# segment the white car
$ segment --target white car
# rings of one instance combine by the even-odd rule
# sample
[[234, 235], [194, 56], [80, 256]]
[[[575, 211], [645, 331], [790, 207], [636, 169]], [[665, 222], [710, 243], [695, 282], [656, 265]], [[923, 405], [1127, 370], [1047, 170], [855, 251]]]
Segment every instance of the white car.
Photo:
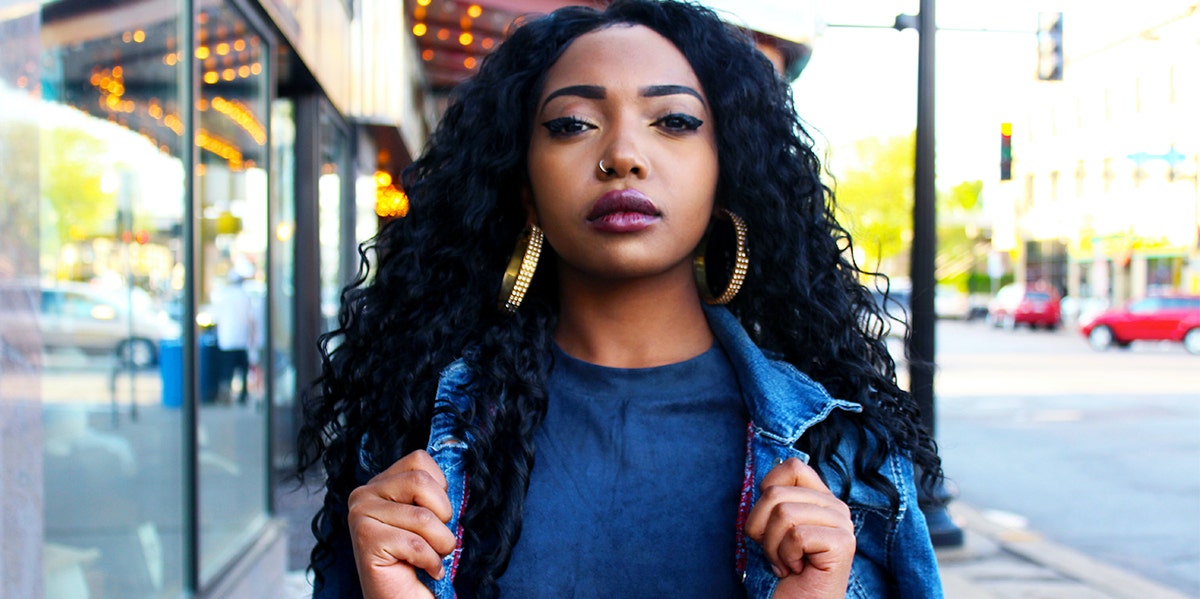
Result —
[[41, 288], [40, 309], [38, 321], [43, 345], [49, 349], [75, 348], [91, 354], [115, 354], [122, 363], [137, 368], [152, 366], [157, 362], [159, 342], [164, 339], [179, 338], [182, 326], [157, 307], [146, 291], [137, 287], [102, 287], [73, 282], [59, 282]]

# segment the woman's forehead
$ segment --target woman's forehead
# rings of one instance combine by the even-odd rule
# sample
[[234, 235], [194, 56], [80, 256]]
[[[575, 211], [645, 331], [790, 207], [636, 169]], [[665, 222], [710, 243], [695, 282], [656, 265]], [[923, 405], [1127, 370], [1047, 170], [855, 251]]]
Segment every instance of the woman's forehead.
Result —
[[639, 87], [668, 84], [693, 86], [699, 91], [699, 81], [684, 55], [674, 44], [653, 30], [640, 25], [618, 25], [586, 33], [575, 39], [548, 71], [542, 94], [542, 101], [557, 88], [568, 85], [594, 85], [608, 88]]

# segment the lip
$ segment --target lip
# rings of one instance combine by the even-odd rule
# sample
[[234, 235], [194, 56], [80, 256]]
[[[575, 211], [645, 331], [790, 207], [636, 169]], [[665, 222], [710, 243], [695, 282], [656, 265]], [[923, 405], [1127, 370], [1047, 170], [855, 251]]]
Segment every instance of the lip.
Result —
[[603, 232], [622, 233], [642, 231], [661, 219], [661, 213], [655, 204], [643, 193], [634, 188], [609, 191], [596, 200], [586, 218], [589, 225], [594, 229]]

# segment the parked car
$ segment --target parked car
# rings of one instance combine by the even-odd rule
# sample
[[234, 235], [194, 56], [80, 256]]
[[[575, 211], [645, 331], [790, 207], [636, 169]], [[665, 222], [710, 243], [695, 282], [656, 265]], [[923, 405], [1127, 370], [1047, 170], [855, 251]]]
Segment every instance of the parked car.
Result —
[[165, 311], [157, 307], [147, 292], [140, 288], [112, 288], [72, 282], [62, 282], [49, 286], [42, 286], [38, 319], [42, 342], [47, 349], [75, 348], [91, 354], [115, 354], [122, 363], [135, 367], [147, 367], [157, 363], [159, 342], [163, 339], [179, 337], [181, 330], [180, 324], [169, 317]]
[[1052, 331], [1061, 325], [1060, 295], [1051, 285], [1012, 283], [1001, 288], [988, 306], [988, 319], [995, 326], [1013, 329], [1020, 325], [1026, 325], [1032, 328], [1042, 327]]
[[1183, 342], [1186, 349], [1191, 353], [1200, 354], [1200, 296], [1180, 295], [1169, 295], [1139, 299], [1129, 302], [1123, 306], [1105, 311], [1081, 323], [1080, 331], [1087, 339], [1090, 346], [1099, 351], [1105, 350], [1112, 346], [1127, 347], [1134, 341], [1149, 340]]
[[938, 284], [935, 289], [935, 314], [938, 319], [955, 319], [966, 320], [971, 318], [971, 308], [970, 297], [966, 292], [951, 284]]

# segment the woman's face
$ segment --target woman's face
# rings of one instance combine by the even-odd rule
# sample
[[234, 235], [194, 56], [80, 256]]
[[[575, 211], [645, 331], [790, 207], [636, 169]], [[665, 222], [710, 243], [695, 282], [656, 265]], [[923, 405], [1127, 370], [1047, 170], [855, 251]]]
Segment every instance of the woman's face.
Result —
[[690, 271], [691, 255], [701, 239], [712, 214], [718, 175], [718, 160], [713, 119], [699, 81], [682, 53], [670, 41], [643, 26], [615, 26], [578, 37], [548, 71], [542, 94], [537, 103], [528, 159], [533, 216], [560, 258], [560, 273], [565, 277], [576, 274], [593, 279], [627, 279]]

